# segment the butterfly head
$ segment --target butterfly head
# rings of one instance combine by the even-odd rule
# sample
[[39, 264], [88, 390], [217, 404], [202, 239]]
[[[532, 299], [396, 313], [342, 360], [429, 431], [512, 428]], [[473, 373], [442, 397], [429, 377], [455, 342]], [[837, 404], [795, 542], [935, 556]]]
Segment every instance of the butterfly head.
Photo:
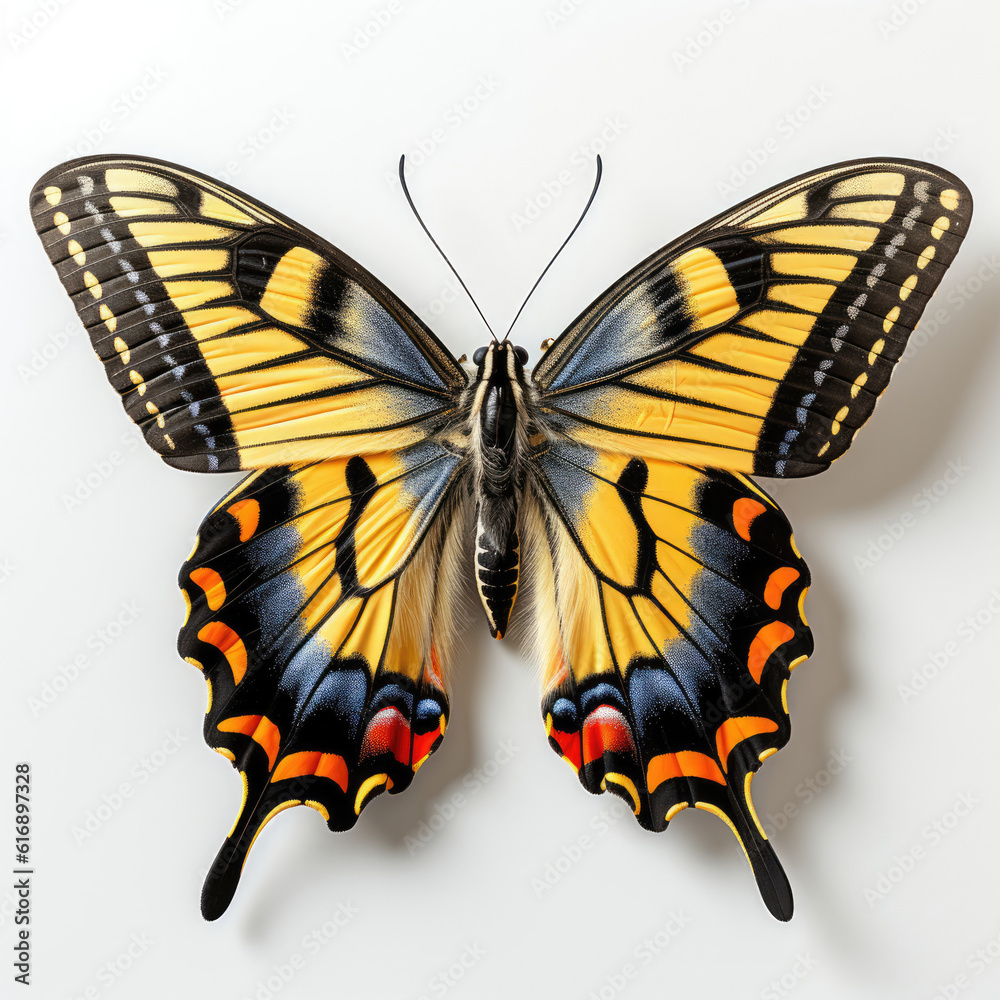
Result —
[[502, 341], [478, 348], [473, 354], [472, 361], [478, 366], [478, 374], [480, 378], [487, 378], [501, 371], [506, 372], [512, 376], [517, 372], [523, 369], [528, 360], [528, 351], [520, 346], [515, 346], [506, 341]]

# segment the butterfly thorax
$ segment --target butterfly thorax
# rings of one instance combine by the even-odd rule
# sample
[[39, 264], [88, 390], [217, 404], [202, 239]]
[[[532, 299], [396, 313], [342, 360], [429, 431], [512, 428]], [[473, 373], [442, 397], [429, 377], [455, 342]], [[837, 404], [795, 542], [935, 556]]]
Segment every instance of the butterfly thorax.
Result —
[[479, 365], [469, 412], [470, 448], [474, 471], [473, 484], [476, 500], [475, 566], [477, 587], [493, 637], [499, 639], [506, 631], [518, 587], [519, 568], [518, 507], [524, 484], [524, 468], [528, 421], [526, 384], [523, 366], [524, 351], [505, 342], [476, 351], [475, 359]]

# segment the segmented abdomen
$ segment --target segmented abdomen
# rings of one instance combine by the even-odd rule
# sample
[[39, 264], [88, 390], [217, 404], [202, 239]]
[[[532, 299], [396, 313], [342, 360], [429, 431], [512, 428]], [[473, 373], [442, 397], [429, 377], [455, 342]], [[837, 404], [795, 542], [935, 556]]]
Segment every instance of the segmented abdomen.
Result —
[[487, 617], [492, 636], [499, 639], [505, 634], [517, 591], [519, 564], [519, 540], [516, 528], [498, 535], [489, 518], [489, 504], [481, 506], [477, 519], [476, 540], [476, 578], [477, 586]]

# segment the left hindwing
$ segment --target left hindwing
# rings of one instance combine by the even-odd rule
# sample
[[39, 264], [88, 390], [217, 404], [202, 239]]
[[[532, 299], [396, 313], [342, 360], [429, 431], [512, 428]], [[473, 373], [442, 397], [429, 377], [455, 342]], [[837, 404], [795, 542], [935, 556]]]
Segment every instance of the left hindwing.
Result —
[[171, 465], [194, 471], [231, 471], [404, 448], [424, 439], [453, 418], [457, 397], [467, 380], [463, 370], [429, 330], [380, 281], [332, 245], [252, 198], [194, 171], [163, 162], [135, 157], [106, 156], [70, 161], [45, 174], [34, 187], [31, 204], [35, 227], [130, 417], [140, 426], [148, 443]]
[[845, 452], [884, 388], [926, 303], [957, 252], [972, 214], [971, 195], [959, 178], [933, 165], [903, 160], [860, 160], [829, 167], [791, 180], [719, 216], [654, 254], [609, 289], [554, 343], [533, 372], [549, 427], [589, 447], [768, 476], [798, 476], [816, 474]]
[[750, 778], [767, 756], [786, 743], [790, 734], [785, 691], [790, 671], [812, 651], [812, 638], [800, 608], [810, 577], [792, 539], [790, 526], [774, 502], [744, 476], [562, 444], [551, 447], [535, 464], [526, 549], [534, 572], [538, 655], [543, 664], [543, 714], [551, 745], [576, 771], [589, 792], [611, 791], [624, 798], [644, 828], [660, 831], [686, 805], [707, 809], [725, 819], [741, 841], [771, 912], [785, 920], [791, 915], [791, 892], [755, 814], [750, 796]]
[[279, 810], [302, 803], [319, 810], [332, 830], [348, 829], [375, 794], [402, 791], [443, 735], [448, 713], [446, 689], [456, 552], [462, 526], [461, 458], [429, 442], [404, 451], [279, 467], [251, 474], [205, 520], [179, 580], [190, 611], [179, 636], [180, 653], [203, 672], [210, 689], [204, 728], [205, 741], [232, 761], [244, 780], [243, 808], [204, 885], [203, 913], [213, 919], [228, 905], [248, 851], [262, 826]]

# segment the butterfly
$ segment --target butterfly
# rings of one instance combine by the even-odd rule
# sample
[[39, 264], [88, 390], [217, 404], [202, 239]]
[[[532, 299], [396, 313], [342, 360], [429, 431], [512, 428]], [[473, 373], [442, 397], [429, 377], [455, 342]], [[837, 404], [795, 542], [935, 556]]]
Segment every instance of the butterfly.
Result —
[[804, 174], [728, 210], [652, 254], [604, 292], [527, 369], [527, 352], [504, 338], [458, 361], [415, 314], [364, 268], [325, 240], [239, 191], [188, 168], [134, 156], [96, 156], [65, 162], [40, 179], [30, 200], [36, 230], [130, 416], [166, 464], [189, 471], [250, 473], [206, 516], [179, 579], [187, 609], [178, 649], [209, 683], [204, 738], [238, 770], [244, 787], [241, 811], [204, 883], [202, 913], [214, 920], [229, 906], [250, 847], [266, 822], [291, 805], [312, 806], [334, 831], [349, 829], [375, 795], [402, 792], [444, 738], [463, 578], [473, 575], [492, 636], [504, 636], [524, 580], [532, 580], [520, 603], [541, 669], [542, 717], [548, 742], [590, 792], [618, 795], [645, 829], [659, 831], [690, 805], [726, 822], [743, 848], [769, 911], [785, 921], [793, 911], [790, 886], [753, 807], [750, 779], [790, 737], [787, 679], [813, 648], [802, 603], [811, 578], [783, 513], [751, 476], [796, 477], [820, 473], [845, 452], [886, 386], [922, 310], [959, 248], [973, 211], [966, 185], [938, 166], [901, 159], [854, 160]]

